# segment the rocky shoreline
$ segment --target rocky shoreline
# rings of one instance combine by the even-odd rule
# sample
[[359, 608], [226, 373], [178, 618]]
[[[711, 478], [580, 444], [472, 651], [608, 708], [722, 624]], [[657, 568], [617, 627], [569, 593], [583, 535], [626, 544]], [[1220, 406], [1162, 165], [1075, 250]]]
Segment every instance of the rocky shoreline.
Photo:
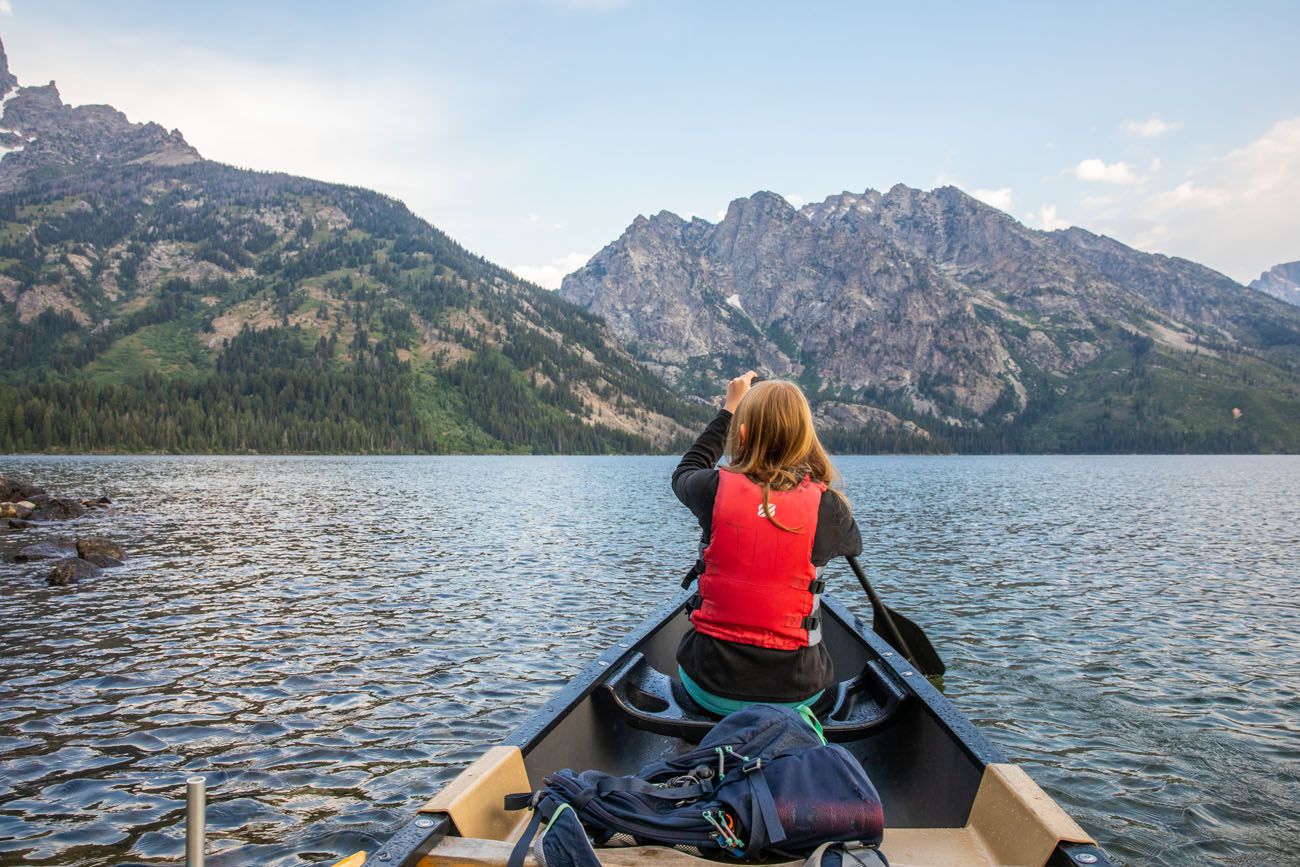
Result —
[[[103, 536], [89, 535], [85, 536], [56, 536], [22, 547], [8, 559], [15, 563], [54, 561], [46, 580], [51, 586], [67, 586], [98, 575], [102, 569], [120, 567], [126, 558], [124, 548]], [[53, 495], [40, 486], [0, 475], [0, 525], [11, 532], [24, 530], [49, 523], [71, 521], [96, 513], [103, 515], [112, 513], [112, 501], [109, 497], [83, 498]]]

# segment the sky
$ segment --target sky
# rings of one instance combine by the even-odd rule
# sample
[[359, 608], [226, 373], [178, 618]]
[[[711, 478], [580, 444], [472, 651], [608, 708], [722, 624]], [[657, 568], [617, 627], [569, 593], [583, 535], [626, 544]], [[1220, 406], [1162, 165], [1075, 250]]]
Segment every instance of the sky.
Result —
[[1079, 225], [1145, 250], [1195, 259], [1246, 283], [1274, 264], [1300, 259], [1300, 2], [1049, 3], [699, 2], [672, 0], [448, 0], [444, 2], [73, 2], [69, 0], [0, 0], [0, 35], [21, 84], [56, 82], [67, 103], [111, 103], [132, 118], [179, 129], [208, 159], [363, 186], [392, 195], [475, 252], [549, 288], [622, 233], [637, 215], [667, 210], [716, 222], [732, 199], [771, 189], [797, 206], [848, 190], [956, 185], [1037, 229]]

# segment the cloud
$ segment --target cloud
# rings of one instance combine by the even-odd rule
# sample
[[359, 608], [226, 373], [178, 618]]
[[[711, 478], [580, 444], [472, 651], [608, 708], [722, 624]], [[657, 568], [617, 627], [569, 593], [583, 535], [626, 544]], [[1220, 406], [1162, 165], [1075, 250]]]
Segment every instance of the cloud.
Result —
[[1222, 206], [1228, 203], [1232, 196], [1228, 191], [1212, 187], [1198, 186], [1194, 181], [1188, 180], [1171, 190], [1155, 194], [1147, 199], [1147, 207], [1158, 211], [1182, 207], [1189, 208], [1202, 208]]
[[973, 197], [986, 204], [1008, 213], [1012, 206], [1012, 188], [1008, 187], [996, 188], [998, 189], [981, 188], [970, 191]]
[[0, 0], [0, 15], [11, 16], [13, 15], [13, 10], [11, 0]]
[[1141, 179], [1127, 162], [1119, 162], [1108, 164], [1097, 158], [1083, 159], [1074, 169], [1075, 176], [1083, 181], [1125, 184], [1132, 184], [1137, 182]]
[[1042, 230], [1051, 231], [1068, 228], [1071, 224], [1057, 216], [1057, 206], [1044, 204], [1031, 218]]
[[1153, 116], [1144, 121], [1129, 120], [1124, 123], [1122, 128], [1125, 134], [1132, 137], [1145, 138], [1155, 138], [1183, 127], [1180, 122], [1168, 122], [1156, 116]]
[[514, 265], [510, 270], [522, 279], [530, 281], [547, 289], [558, 289], [564, 276], [584, 266], [592, 257], [588, 254], [572, 252], [540, 265]]
[[483, 177], [499, 178], [515, 168], [490, 149], [473, 152], [454, 150], [459, 122], [452, 94], [442, 94], [426, 82], [383, 73], [351, 80], [288, 61], [252, 61], [190, 44], [175, 44], [148, 33], [110, 34], [97, 41], [70, 35], [58, 44], [35, 42], [20, 47], [20, 62], [10, 62], [21, 82], [56, 80], [66, 103], [108, 103], [125, 112], [132, 121], [153, 121], [178, 130], [207, 158], [247, 168], [288, 172], [327, 181], [359, 185], [402, 198], [415, 210], [427, 216], [440, 215], [439, 226], [455, 234], [463, 229], [444, 215], [472, 200]]
[[1155, 191], [1142, 199], [1129, 217], [1112, 227], [1117, 237], [1144, 248], [1194, 259], [1245, 283], [1273, 265], [1300, 258], [1300, 155], [1300, 117], [1279, 121], [1262, 136], [1205, 164], [1173, 188]]

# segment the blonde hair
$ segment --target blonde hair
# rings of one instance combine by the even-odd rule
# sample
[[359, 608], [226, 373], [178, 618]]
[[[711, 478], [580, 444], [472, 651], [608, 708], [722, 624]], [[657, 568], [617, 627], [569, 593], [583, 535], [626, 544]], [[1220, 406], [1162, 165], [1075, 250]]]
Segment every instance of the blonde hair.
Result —
[[[785, 491], [795, 488], [806, 476], [829, 487], [839, 482], [839, 477], [816, 433], [809, 404], [798, 386], [789, 381], [769, 380], [755, 384], [740, 401], [730, 425], [727, 444], [729, 464], [721, 469], [742, 474], [763, 488], [763, 511], [770, 523], [788, 532], [801, 532], [802, 528], [789, 528], [777, 521], [769, 504], [770, 490]], [[838, 490], [831, 488], [838, 496], [844, 497]]]

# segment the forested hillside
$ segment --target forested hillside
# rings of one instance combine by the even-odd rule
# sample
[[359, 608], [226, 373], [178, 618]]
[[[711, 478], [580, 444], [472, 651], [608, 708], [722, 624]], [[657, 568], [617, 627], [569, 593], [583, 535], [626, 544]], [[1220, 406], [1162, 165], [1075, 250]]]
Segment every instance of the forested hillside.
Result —
[[131, 122], [107, 106], [65, 107], [52, 84], [42, 88], [4, 88], [0, 138], [7, 152], [0, 164], [0, 451], [367, 452], [641, 452], [676, 447], [708, 410], [675, 396], [630, 360], [599, 319], [470, 253], [392, 199], [370, 191], [277, 174], [250, 172], [202, 160], [177, 132]]

